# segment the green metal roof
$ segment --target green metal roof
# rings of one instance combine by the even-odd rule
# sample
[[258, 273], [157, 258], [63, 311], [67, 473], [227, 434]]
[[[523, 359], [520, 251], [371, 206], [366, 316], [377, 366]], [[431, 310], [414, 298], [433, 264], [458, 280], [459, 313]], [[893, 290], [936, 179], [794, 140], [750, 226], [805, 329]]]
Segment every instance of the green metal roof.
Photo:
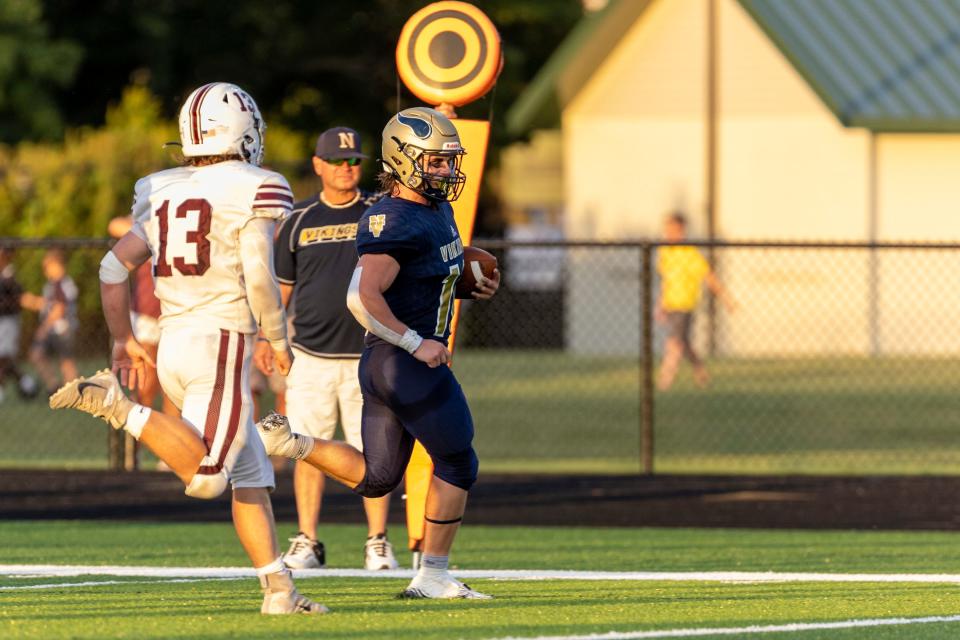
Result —
[[960, 0], [738, 0], [844, 125], [880, 131], [960, 131]]
[[[879, 131], [960, 131], [960, 0], [737, 0], [810, 85], [843, 125]], [[652, 0], [619, 0], [600, 13], [586, 18], [569, 36], [506, 115], [509, 131], [519, 134], [532, 128], [559, 125], [559, 112], [572, 99]]]

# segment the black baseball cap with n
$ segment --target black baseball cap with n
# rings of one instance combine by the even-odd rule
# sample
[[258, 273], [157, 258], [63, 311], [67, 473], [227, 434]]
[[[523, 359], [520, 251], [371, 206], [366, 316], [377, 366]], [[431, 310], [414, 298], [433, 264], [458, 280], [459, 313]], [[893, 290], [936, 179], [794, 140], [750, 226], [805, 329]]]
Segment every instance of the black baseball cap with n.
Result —
[[323, 132], [318, 138], [314, 155], [325, 160], [345, 158], [366, 158], [369, 157], [361, 152], [361, 141], [360, 134], [354, 130], [346, 127], [334, 127]]

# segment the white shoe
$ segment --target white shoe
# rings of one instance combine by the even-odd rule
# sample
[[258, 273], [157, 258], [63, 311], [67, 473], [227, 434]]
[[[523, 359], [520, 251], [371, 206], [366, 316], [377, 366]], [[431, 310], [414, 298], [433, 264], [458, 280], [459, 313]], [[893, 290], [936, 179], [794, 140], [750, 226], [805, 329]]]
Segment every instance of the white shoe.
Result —
[[298, 532], [296, 536], [289, 539], [291, 545], [287, 553], [283, 555], [282, 560], [287, 567], [298, 569], [321, 568], [325, 567], [325, 549], [323, 543], [312, 539], [302, 532]]
[[260, 576], [260, 581], [264, 598], [261, 610], [261, 614], [322, 614], [330, 612], [328, 608], [298, 593], [288, 569], [281, 572]]
[[303, 437], [292, 432], [287, 417], [271, 411], [256, 424], [257, 429], [264, 444], [267, 454], [271, 456], [280, 456], [299, 460], [304, 458], [312, 447], [312, 438]]
[[102, 369], [92, 376], [78, 378], [64, 385], [49, 398], [49, 406], [53, 409], [73, 408], [103, 419], [116, 429], [122, 428], [126, 422], [128, 414], [134, 405], [124, 394], [119, 382], [114, 374], [108, 369]]
[[365, 569], [370, 570], [388, 570], [397, 569], [399, 566], [393, 552], [392, 547], [385, 534], [379, 534], [367, 539], [364, 552], [365, 560]]
[[492, 599], [492, 596], [478, 592], [455, 579], [449, 573], [445, 572], [437, 576], [427, 575], [419, 573], [415, 576], [408, 587], [400, 594], [399, 598], [421, 599], [425, 598], [434, 599]]

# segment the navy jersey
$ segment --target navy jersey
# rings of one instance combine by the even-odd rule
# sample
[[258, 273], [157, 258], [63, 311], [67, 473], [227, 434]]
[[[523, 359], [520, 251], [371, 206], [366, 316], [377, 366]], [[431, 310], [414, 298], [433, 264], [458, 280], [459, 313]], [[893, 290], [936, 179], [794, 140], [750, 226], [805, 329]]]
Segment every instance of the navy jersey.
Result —
[[275, 270], [280, 283], [295, 285], [291, 303], [294, 310], [294, 346], [313, 355], [336, 358], [359, 357], [363, 347], [364, 330], [347, 309], [345, 300], [350, 280], [358, 259], [355, 247], [357, 224], [363, 213], [380, 195], [361, 192], [355, 201], [342, 206], [328, 206], [317, 195], [294, 206], [294, 210], [281, 227], [275, 242]]
[[456, 281], [463, 269], [463, 247], [450, 204], [442, 201], [434, 206], [420, 204], [399, 198], [387, 197], [372, 206], [361, 219], [358, 227], [356, 247], [359, 254], [388, 254], [399, 263], [400, 269], [394, 282], [384, 293], [385, 300], [396, 317], [422, 337], [438, 340], [446, 344], [450, 329]]

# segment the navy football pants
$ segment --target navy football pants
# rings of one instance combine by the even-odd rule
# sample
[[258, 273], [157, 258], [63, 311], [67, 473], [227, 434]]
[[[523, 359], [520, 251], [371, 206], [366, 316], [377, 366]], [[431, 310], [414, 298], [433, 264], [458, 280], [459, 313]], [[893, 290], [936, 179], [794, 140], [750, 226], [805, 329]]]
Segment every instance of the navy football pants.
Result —
[[448, 366], [431, 368], [400, 348], [378, 340], [366, 346], [359, 363], [359, 378], [363, 395], [362, 434], [366, 472], [364, 478], [354, 491], [365, 497], [379, 497], [392, 491], [401, 481], [410, 457], [415, 439], [421, 442], [433, 461], [434, 475], [455, 486], [468, 491], [477, 478], [478, 461], [472, 442], [474, 432], [472, 418], [462, 389]]

